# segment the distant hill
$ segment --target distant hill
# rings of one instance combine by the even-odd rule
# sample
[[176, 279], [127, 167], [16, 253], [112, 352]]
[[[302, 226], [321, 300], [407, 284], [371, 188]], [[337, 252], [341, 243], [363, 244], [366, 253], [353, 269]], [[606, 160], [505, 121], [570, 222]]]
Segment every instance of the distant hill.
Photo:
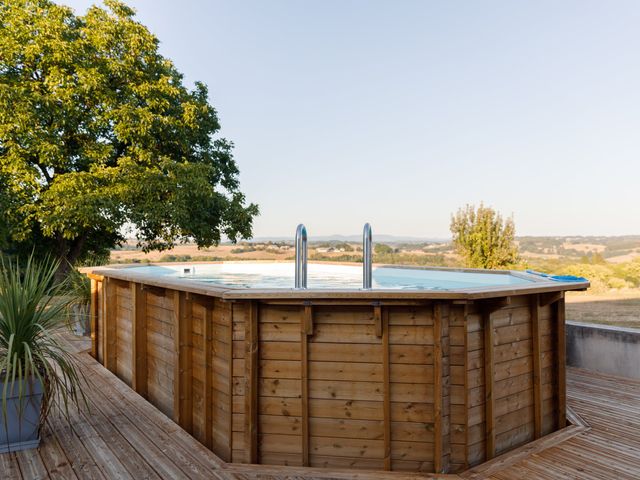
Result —
[[[383, 234], [375, 234], [375, 231], [373, 237], [374, 242], [391, 243], [414, 243], [418, 244], [427, 243], [441, 243], [451, 241], [451, 238], [435, 238], [403, 236], [399, 236]], [[309, 242], [362, 242], [362, 235], [337, 235], [315, 236], [309, 236]], [[292, 242], [295, 236], [291, 236], [256, 237], [248, 241], [252, 243], [273, 242]]]

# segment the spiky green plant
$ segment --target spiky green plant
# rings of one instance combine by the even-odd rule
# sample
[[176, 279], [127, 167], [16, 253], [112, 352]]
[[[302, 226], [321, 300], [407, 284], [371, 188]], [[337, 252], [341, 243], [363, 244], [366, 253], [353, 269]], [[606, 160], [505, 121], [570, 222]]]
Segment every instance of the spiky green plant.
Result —
[[68, 320], [68, 324], [71, 329], [80, 327], [82, 332], [86, 333], [88, 328], [89, 314], [89, 307], [91, 303], [91, 283], [88, 277], [80, 272], [75, 266], [70, 268], [66, 283], [67, 286], [65, 294], [69, 297]]
[[67, 294], [72, 297], [72, 303], [81, 304], [91, 304], [91, 283], [88, 277], [80, 272], [79, 270], [74, 267], [69, 272], [67, 282]]
[[0, 379], [5, 383], [1, 394], [3, 418], [7, 416], [7, 399], [10, 392], [17, 392], [19, 400], [27, 395], [25, 386], [29, 380], [36, 379], [42, 383], [44, 389], [41, 422], [45, 420], [52, 405], [58, 405], [68, 417], [70, 404], [86, 403], [82, 389], [83, 377], [72, 354], [68, 352], [60, 341], [59, 332], [66, 327], [65, 314], [69, 300], [63, 294], [67, 286], [53, 282], [59, 264], [49, 259], [37, 262], [32, 255], [22, 266], [19, 259], [11, 260], [0, 258]]

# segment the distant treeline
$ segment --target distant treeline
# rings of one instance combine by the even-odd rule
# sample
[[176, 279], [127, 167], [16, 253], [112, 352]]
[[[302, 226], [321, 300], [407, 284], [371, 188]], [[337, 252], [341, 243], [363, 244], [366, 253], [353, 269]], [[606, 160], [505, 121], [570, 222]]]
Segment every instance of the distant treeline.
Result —
[[[640, 236], [636, 235], [610, 237], [598, 236], [572, 237], [533, 237], [529, 236], [521, 237], [517, 237], [520, 251], [543, 254], [553, 254], [562, 256], [577, 257], [581, 256], [581, 252], [569, 246], [580, 244], [587, 245], [591, 244], [602, 248], [595, 248], [590, 252], [584, 252], [590, 254], [599, 253], [604, 258], [609, 258], [617, 256], [625, 255], [634, 251], [640, 251]], [[567, 247], [563, 246], [568, 243]]]

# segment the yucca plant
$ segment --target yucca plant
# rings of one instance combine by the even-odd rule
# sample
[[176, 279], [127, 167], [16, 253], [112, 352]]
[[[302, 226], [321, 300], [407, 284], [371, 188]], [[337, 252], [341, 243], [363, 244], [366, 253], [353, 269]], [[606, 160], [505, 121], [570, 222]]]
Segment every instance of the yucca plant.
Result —
[[70, 325], [77, 335], [90, 335], [89, 312], [91, 301], [91, 283], [88, 277], [80, 272], [77, 268], [73, 267], [69, 272], [66, 284], [66, 293], [69, 297], [69, 315]]
[[34, 259], [32, 255], [22, 266], [19, 260], [0, 259], [0, 394], [2, 402], [2, 417], [0, 421], [0, 452], [35, 447], [39, 442], [39, 431], [52, 407], [57, 406], [68, 416], [70, 405], [85, 403], [82, 388], [83, 377], [76, 365], [73, 355], [65, 350], [58, 335], [66, 328], [66, 311], [68, 307], [69, 297], [65, 296], [65, 285], [55, 283], [53, 279], [59, 263], [47, 259], [40, 261]]

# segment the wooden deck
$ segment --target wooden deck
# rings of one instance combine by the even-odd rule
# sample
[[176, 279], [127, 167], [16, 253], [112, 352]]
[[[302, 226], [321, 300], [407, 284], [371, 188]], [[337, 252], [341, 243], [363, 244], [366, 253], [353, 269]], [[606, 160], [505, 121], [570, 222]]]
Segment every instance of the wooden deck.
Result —
[[[84, 365], [91, 388], [87, 390], [92, 409], [88, 412], [73, 411], [70, 425], [56, 413], [51, 416], [43, 433], [41, 447], [36, 450], [0, 455], [0, 478], [5, 479], [180, 479], [304, 479], [319, 478], [346, 479], [381, 478], [413, 479], [429, 477], [413, 474], [360, 472], [226, 464], [85, 353], [77, 353]], [[568, 369], [568, 402], [575, 415], [574, 420], [577, 424], [504, 455], [460, 475], [441, 475], [436, 478], [461, 479], [640, 479], [640, 382], [573, 369]], [[77, 341], [74, 348], [81, 351], [86, 345]]]

